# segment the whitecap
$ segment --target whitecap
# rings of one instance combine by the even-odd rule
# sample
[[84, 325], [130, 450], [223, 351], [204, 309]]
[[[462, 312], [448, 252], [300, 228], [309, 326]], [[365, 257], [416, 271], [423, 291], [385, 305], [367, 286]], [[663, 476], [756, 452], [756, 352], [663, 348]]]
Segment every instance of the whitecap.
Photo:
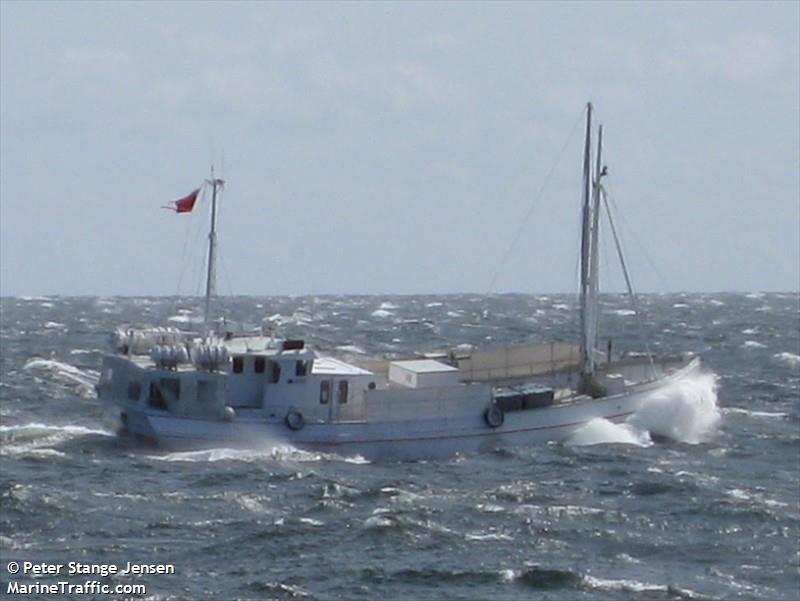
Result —
[[514, 537], [508, 534], [491, 532], [486, 533], [480, 532], [475, 533], [469, 533], [465, 534], [465, 539], [469, 541], [513, 541]]
[[43, 327], [46, 329], [65, 329], [66, 325], [62, 323], [58, 322], [51, 321], [47, 321], [44, 325]]
[[756, 341], [751, 340], [747, 340], [741, 345], [743, 349], [744, 348], [754, 349], [767, 348], [767, 345], [764, 344]]
[[91, 370], [82, 370], [76, 367], [56, 360], [38, 358], [29, 360], [24, 366], [24, 369], [39, 369], [49, 371], [58, 377], [77, 383], [86, 387], [90, 387], [94, 385], [99, 378], [99, 374]]
[[8, 434], [12, 437], [19, 436], [23, 436], [27, 438], [34, 438], [38, 436], [43, 436], [55, 434], [64, 434], [71, 437], [90, 435], [115, 436], [114, 434], [105, 430], [96, 429], [75, 425], [55, 425], [36, 422], [31, 423], [14, 425], [0, 425], [0, 434]]
[[794, 369], [800, 368], [800, 355], [788, 352], [781, 352], [783, 353], [778, 353], [772, 356], [775, 360], [788, 366]]
[[68, 440], [89, 435], [114, 436], [112, 432], [73, 425], [52, 425], [39, 422], [6, 426], [8, 425], [0, 425], [0, 455], [9, 456], [17, 456], [24, 455], [45, 458], [56, 458], [66, 456], [63, 452], [52, 448], [53, 445], [59, 444]]
[[619, 309], [614, 311], [615, 314], [619, 316], [630, 316], [637, 315], [635, 311], [631, 309]]
[[727, 407], [722, 410], [724, 414], [737, 414], [746, 415], [750, 417], [767, 418], [777, 418], [782, 419], [788, 417], [790, 414], [783, 412], [776, 412], [756, 411], [735, 407]]
[[706, 441], [713, 435], [720, 420], [720, 413], [717, 403], [717, 377], [712, 373], [700, 373], [691, 377], [672, 383], [651, 393], [628, 421], [634, 427], [675, 440], [694, 444]]
[[393, 312], [383, 309], [377, 309], [371, 313], [372, 317], [381, 318], [388, 318], [393, 316]]
[[588, 446], [602, 444], [625, 444], [643, 447], [650, 446], [652, 442], [646, 431], [637, 430], [629, 424], [616, 424], [603, 418], [594, 418], [584, 425], [571, 436], [565, 444], [572, 446]]
[[599, 590], [614, 592], [629, 593], [643, 593], [647, 596], [654, 594], [658, 595], [665, 594], [671, 598], [675, 597], [683, 599], [706, 599], [707, 597], [695, 591], [673, 585], [662, 585], [649, 583], [630, 579], [609, 579], [584, 575], [581, 579], [585, 586]]
[[341, 345], [336, 347], [336, 349], [342, 352], [349, 353], [365, 355], [366, 351], [360, 347], [356, 345], [349, 344], [347, 345]]

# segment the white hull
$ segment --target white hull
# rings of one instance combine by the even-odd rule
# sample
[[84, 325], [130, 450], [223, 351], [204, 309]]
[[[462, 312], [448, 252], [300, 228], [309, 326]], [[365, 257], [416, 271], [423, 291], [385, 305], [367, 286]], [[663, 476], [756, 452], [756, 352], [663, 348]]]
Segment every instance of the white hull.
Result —
[[[589, 103], [584, 147], [580, 301], [581, 345], [558, 342], [456, 353], [452, 351], [436, 360], [429, 358], [366, 362], [361, 366], [317, 355], [300, 340], [277, 340], [265, 329], [247, 333], [227, 328], [224, 320], [213, 329], [210, 304], [214, 288], [216, 201], [223, 180], [206, 180], [213, 190], [203, 333], [161, 328], [117, 330], [112, 338], [117, 354], [106, 356], [97, 390], [100, 397], [118, 407], [124, 430], [168, 449], [189, 449], [215, 447], [267, 447], [279, 444], [375, 459], [420, 459], [483, 451], [499, 447], [564, 440], [595, 417], [619, 423], [630, 416], [657, 390], [689, 375], [699, 367], [699, 360], [653, 357], [648, 348], [645, 357], [611, 360], [611, 341], [606, 355], [597, 352], [599, 303], [598, 255], [599, 217], [605, 194], [601, 180], [607, 173], [601, 161], [603, 128], [599, 128], [595, 168], [591, 164], [591, 107]], [[608, 217], [631, 298], [633, 293], [610, 211]], [[187, 198], [175, 203], [180, 213]]]
[[299, 431], [293, 431], [281, 422], [269, 422], [261, 417], [238, 415], [231, 422], [215, 419], [193, 419], [140, 407], [125, 407], [127, 432], [150, 441], [167, 450], [188, 450], [225, 447], [268, 448], [280, 445], [288, 445], [302, 449], [335, 453], [344, 456], [360, 456], [370, 460], [410, 460], [448, 457], [460, 453], [473, 453], [489, 451], [496, 448], [531, 445], [565, 440], [592, 419], [601, 418], [617, 423], [626, 421], [654, 392], [697, 373], [700, 360], [694, 359], [678, 371], [656, 381], [632, 387], [621, 394], [595, 399], [588, 399], [537, 409], [507, 412], [503, 424], [495, 428], [489, 427], [481, 414], [455, 418], [412, 419], [400, 421], [308, 423]]

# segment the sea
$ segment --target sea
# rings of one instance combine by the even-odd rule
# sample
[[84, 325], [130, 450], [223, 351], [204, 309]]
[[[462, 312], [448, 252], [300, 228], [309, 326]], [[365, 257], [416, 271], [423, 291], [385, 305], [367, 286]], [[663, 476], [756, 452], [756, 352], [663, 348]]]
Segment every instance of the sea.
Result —
[[[602, 296], [601, 348], [610, 340], [614, 356], [650, 349], [658, 354], [697, 353], [705, 365], [703, 373], [668, 392], [671, 401], [644, 408], [623, 425], [594, 420], [567, 441], [428, 461], [373, 463], [361, 457], [315, 453], [284, 446], [239, 450], [220, 448], [190, 452], [165, 452], [119, 436], [93, 391], [110, 334], [118, 325], [151, 326], [196, 312], [199, 298], [65, 297], [1, 298], [0, 337], [0, 595], [39, 599], [108, 599], [197, 600], [208, 599], [477, 600], [800, 599], [800, 301], [797, 293], [646, 294], [640, 297], [641, 321], [621, 294]], [[342, 356], [398, 358], [451, 349], [576, 339], [578, 323], [575, 295], [465, 295], [237, 297], [218, 300], [217, 315], [307, 341], [321, 352]], [[147, 573], [121, 574], [131, 562]], [[649, 435], [655, 426], [668, 437]]]

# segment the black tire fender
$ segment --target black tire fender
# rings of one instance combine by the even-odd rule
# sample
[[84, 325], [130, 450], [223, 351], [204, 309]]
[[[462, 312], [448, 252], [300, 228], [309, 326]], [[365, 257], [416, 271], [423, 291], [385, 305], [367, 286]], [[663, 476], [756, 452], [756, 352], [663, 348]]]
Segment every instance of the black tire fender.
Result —
[[305, 420], [303, 416], [299, 411], [292, 409], [287, 413], [285, 418], [285, 422], [288, 428], [292, 430], [297, 431], [303, 428], [305, 424]]
[[504, 421], [504, 411], [497, 405], [493, 403], [485, 410], [484, 418], [488, 426], [492, 428], [500, 427]]

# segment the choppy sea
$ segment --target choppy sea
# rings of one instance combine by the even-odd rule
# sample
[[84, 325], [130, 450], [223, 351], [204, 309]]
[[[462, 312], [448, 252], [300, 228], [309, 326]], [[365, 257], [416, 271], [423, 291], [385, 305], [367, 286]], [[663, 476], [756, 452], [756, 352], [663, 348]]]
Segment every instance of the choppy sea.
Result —
[[[671, 410], [637, 417], [622, 427], [596, 421], [565, 443], [507, 449], [438, 461], [374, 464], [360, 458], [310, 453], [286, 447], [166, 453], [116, 437], [92, 391], [110, 332], [119, 324], [158, 325], [199, 305], [190, 298], [3, 298], [0, 337], [0, 586], [5, 596], [10, 582], [54, 584], [65, 577], [9, 573], [8, 562], [108, 564], [172, 564], [175, 574], [67, 578], [72, 582], [145, 583], [147, 599], [551, 600], [722, 599], [795, 600], [800, 598], [800, 307], [797, 294], [646, 295], [641, 298], [650, 348], [658, 353], [700, 352], [708, 371], [682, 389]], [[575, 338], [577, 322], [573, 295], [502, 295], [395, 296], [241, 297], [220, 301], [220, 313], [243, 322], [271, 324], [281, 335], [304, 338], [324, 353], [394, 357], [470, 344], [484, 346]], [[622, 296], [604, 296], [601, 329], [617, 354], [643, 348], [637, 321]], [[668, 425], [675, 436], [653, 442], [647, 429], [655, 421]], [[39, 593], [25, 598], [109, 599], [115, 596]]]

